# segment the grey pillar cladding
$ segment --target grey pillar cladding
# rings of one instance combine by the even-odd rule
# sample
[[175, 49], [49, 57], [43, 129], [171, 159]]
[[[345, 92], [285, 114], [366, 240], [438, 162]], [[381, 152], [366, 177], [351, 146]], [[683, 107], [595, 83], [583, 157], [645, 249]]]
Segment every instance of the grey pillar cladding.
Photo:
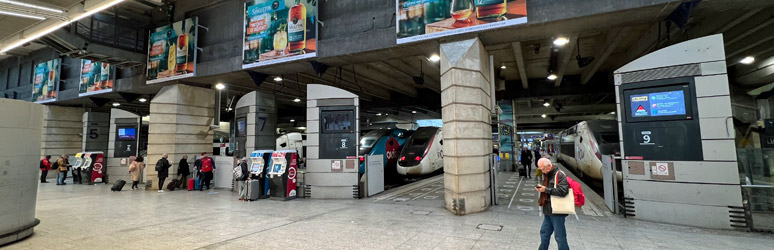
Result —
[[488, 54], [478, 38], [441, 44], [441, 86], [443, 131], [445, 206], [448, 210], [457, 215], [462, 215], [484, 211], [488, 208], [491, 199], [489, 194], [490, 186], [488, 156], [492, 151], [491, 126], [490, 82], [489, 75], [490, 67]]
[[83, 140], [82, 151], [87, 152], [100, 152], [107, 153], [110, 130], [110, 113], [92, 112], [85, 112], [83, 115]]
[[[129, 161], [129, 157], [116, 157], [116, 148], [117, 128], [120, 126], [135, 126], [137, 132], [137, 136], [139, 139], [141, 118], [139, 115], [119, 109], [111, 109], [110, 118], [110, 124], [108, 136], [108, 148], [106, 154], [107, 172], [108, 176], [112, 176], [108, 180], [112, 183], [125, 176], [128, 171]], [[133, 146], [135, 152], [137, 151], [137, 143], [135, 142]], [[122, 159], [126, 159], [122, 165], [121, 161]], [[118, 149], [122, 151], [126, 149]], [[137, 152], [133, 154], [138, 154]]]

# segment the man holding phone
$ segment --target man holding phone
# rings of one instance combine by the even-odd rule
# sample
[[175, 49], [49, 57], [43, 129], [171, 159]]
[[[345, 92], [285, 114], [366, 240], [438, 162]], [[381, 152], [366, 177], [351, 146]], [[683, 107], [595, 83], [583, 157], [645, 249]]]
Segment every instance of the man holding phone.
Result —
[[551, 235], [555, 233], [554, 237], [558, 245], [558, 250], [568, 250], [569, 248], [566, 237], [565, 219], [567, 214], [553, 214], [551, 206], [551, 196], [556, 196], [563, 197], [569, 194], [569, 185], [566, 176], [563, 174], [556, 175], [559, 173], [558, 168], [552, 165], [551, 161], [547, 158], [541, 158], [538, 162], [538, 167], [543, 173], [544, 177], [542, 185], [536, 185], [535, 190], [540, 192], [539, 205], [542, 206], [542, 211], [544, 215], [544, 219], [540, 230], [541, 242], [538, 250], [548, 250]]

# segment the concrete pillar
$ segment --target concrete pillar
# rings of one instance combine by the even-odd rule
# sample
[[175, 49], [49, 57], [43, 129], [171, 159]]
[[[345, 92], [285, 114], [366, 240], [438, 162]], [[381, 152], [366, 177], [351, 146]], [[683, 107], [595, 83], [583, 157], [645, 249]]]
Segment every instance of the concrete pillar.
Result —
[[82, 151], [87, 152], [92, 152], [96, 151], [106, 153], [107, 154], [110, 130], [110, 113], [92, 112], [85, 112], [82, 119], [83, 123]]
[[[127, 176], [130, 156], [136, 156], [138, 153], [138, 142], [141, 133], [140, 129], [141, 119], [139, 115], [123, 110], [113, 108], [115, 109], [111, 109], [110, 118], [110, 124], [108, 136], [108, 149], [106, 153], [108, 181], [114, 183], [125, 176], [128, 183], [130, 176]], [[128, 141], [116, 141], [118, 127], [129, 127], [134, 126], [137, 132], [137, 138], [134, 142]], [[127, 145], [129, 146], [128, 151], [127, 150]]]
[[490, 69], [489, 56], [478, 38], [441, 44], [441, 84], [443, 132], [445, 205], [448, 210], [457, 215], [462, 215], [484, 211], [488, 208], [491, 201], [488, 157], [492, 150], [490, 105]]
[[[79, 107], [66, 107], [46, 105], [43, 109], [43, 125], [42, 144], [40, 148], [40, 154], [41, 158], [46, 155], [52, 155], [52, 160], [63, 154], [74, 156], [76, 153], [81, 152], [83, 141], [81, 133], [83, 133], [83, 123], [82, 119], [84, 110]], [[47, 178], [55, 179], [55, 175], [49, 174]]]
[[169, 172], [171, 178], [177, 173], [177, 164], [183, 155], [188, 155], [190, 163], [193, 163], [194, 156], [205, 152], [212, 153], [213, 133], [209, 126], [213, 124], [214, 106], [214, 90], [179, 84], [163, 87], [155, 97], [151, 100], [148, 143], [148, 155], [146, 159], [146, 180], [152, 181], [153, 185], [149, 190], [157, 190], [157, 173], [154, 169], [155, 164], [165, 153], [169, 154], [169, 160], [172, 165]]
[[[40, 159], [41, 141], [33, 138], [41, 138], [43, 127], [43, 105], [18, 100], [0, 99], [0, 125], [0, 134], [3, 138], [0, 142], [0, 179], [0, 246], [26, 237], [32, 234], [34, 227], [40, 222], [35, 218], [37, 191], [40, 171], [37, 167]], [[49, 175], [56, 175], [52, 170]], [[52, 183], [44, 185], [55, 185]]]
[[[238, 135], [236, 139], [240, 145], [236, 145], [235, 152], [235, 156], [240, 157], [247, 156], [255, 150], [275, 149], [275, 144], [277, 136], [276, 132], [277, 118], [276, 100], [274, 94], [257, 91], [253, 91], [240, 98], [236, 105], [236, 121], [243, 117], [246, 117], [246, 138]], [[244, 152], [239, 151], [240, 148], [244, 148]]]

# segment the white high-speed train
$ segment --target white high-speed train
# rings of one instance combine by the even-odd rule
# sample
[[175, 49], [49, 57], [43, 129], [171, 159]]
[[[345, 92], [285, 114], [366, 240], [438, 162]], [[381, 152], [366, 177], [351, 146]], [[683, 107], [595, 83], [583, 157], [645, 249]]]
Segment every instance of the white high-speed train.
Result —
[[[616, 120], [590, 120], [588, 121], [583, 121], [566, 130], [562, 131], [557, 138], [558, 147], [555, 146], [557, 159], [565, 164], [565, 166], [574, 170], [581, 175], [597, 180], [602, 180], [602, 168], [601, 155], [620, 155], [620, 145], [619, 140], [618, 125]], [[617, 177], [618, 181], [622, 181], [622, 175], [620, 171], [617, 171]]]
[[403, 146], [399, 158], [397, 170], [398, 174], [406, 176], [416, 176], [430, 174], [435, 172], [443, 168], [443, 162], [442, 129], [438, 127], [419, 127]]

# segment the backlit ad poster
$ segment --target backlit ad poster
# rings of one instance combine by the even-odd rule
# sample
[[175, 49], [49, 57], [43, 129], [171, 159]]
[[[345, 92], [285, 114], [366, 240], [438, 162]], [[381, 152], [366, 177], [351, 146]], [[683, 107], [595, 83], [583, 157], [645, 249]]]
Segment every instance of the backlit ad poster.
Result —
[[502, 111], [499, 115], [499, 124], [500, 146], [500, 153], [509, 153], [510, 155], [514, 155], [516, 151], [514, 142], [515, 136], [513, 133], [515, 125], [514, 118], [513, 119], [514, 111], [513, 106], [511, 100], [499, 100], [497, 104]]
[[81, 62], [79, 96], [84, 96], [109, 92], [112, 92], [114, 81], [115, 68], [106, 62], [101, 62], [84, 59]]
[[317, 0], [253, 0], [246, 2], [244, 10], [244, 22], [243, 69], [315, 57], [317, 49]]
[[60, 75], [61, 59], [57, 58], [43, 63], [37, 64], [34, 71], [32, 94], [32, 101], [38, 103], [44, 103], [56, 101], [57, 97]]
[[418, 41], [471, 32], [527, 23], [527, 13], [526, 0], [396, 0], [398, 17], [396, 21], [398, 44]]
[[147, 67], [147, 84], [155, 83], [188, 77], [194, 76], [195, 72], [197, 49], [197, 35], [198, 21], [197, 17], [192, 17], [175, 23], [157, 28], [151, 31], [149, 46], [149, 53]]

